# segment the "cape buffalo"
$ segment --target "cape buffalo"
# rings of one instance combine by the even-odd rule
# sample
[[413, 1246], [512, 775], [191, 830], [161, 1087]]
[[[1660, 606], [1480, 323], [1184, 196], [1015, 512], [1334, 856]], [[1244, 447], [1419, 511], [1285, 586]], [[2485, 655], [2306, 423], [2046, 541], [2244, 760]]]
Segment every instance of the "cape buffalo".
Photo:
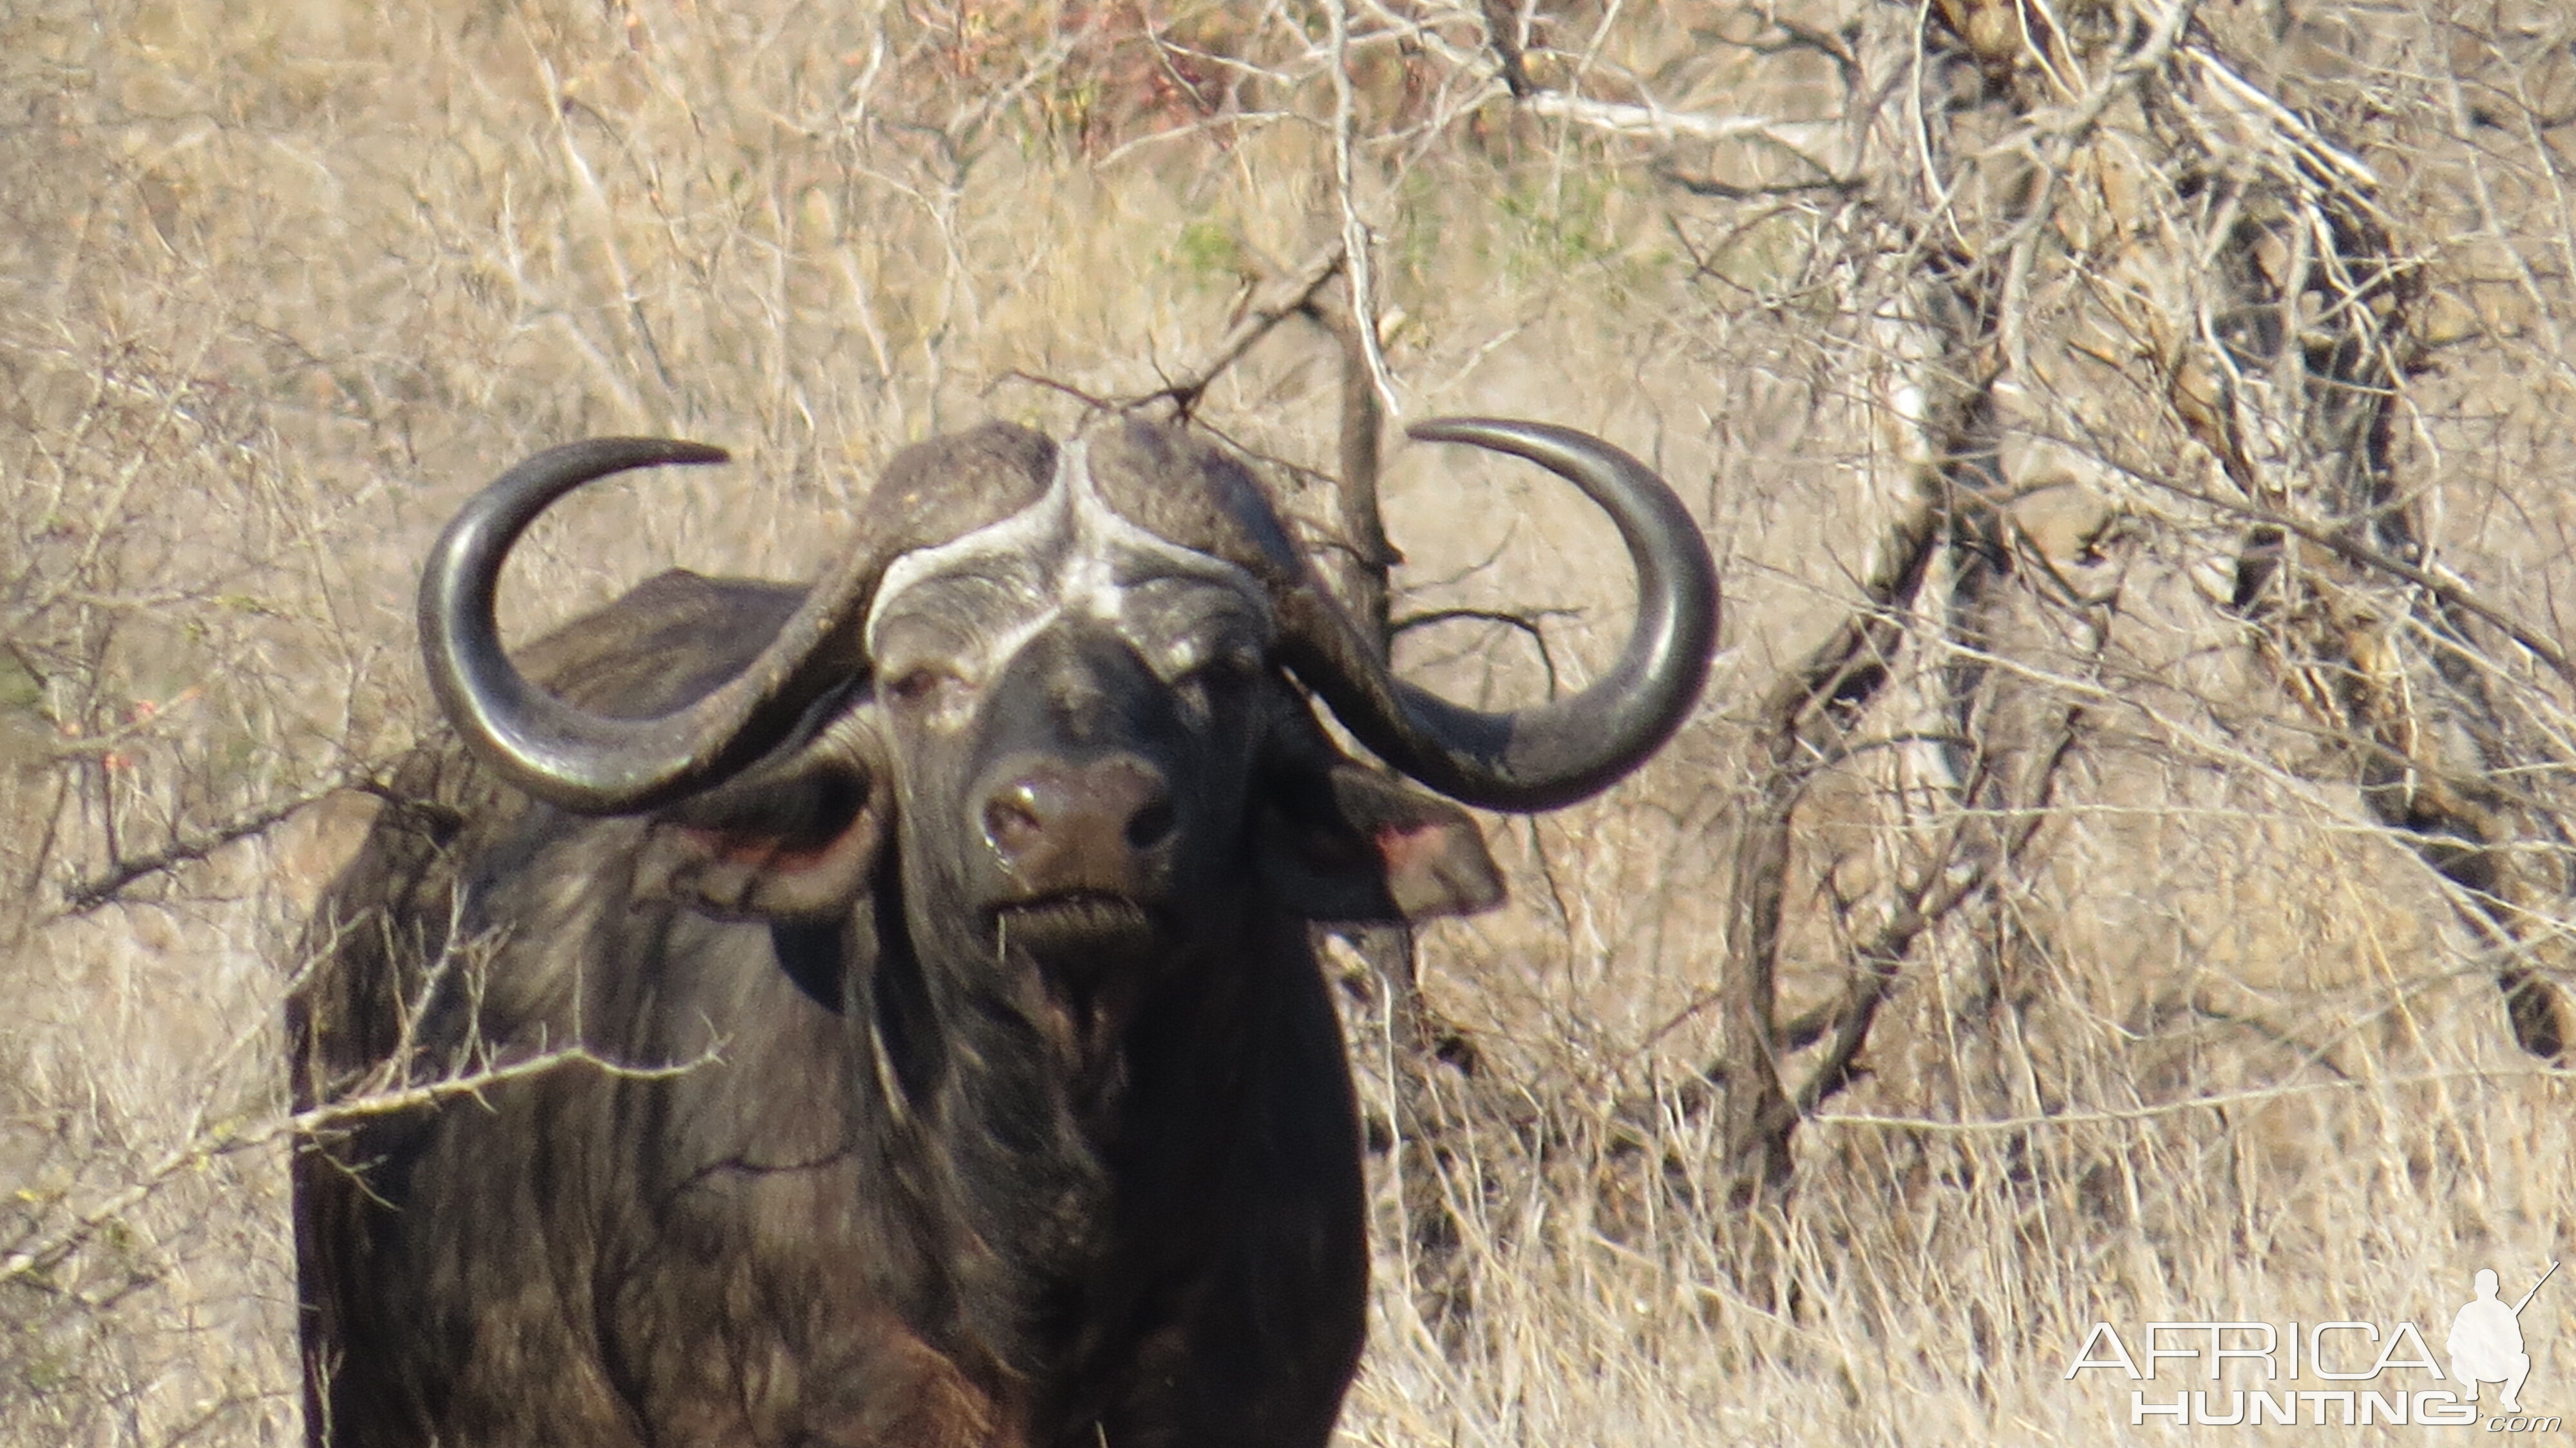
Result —
[[1319, 1445], [1327, 1439], [1361, 1347], [1366, 1269], [1361, 1155], [1349, 1069], [1307, 922], [1411, 920], [1490, 907], [1502, 888], [1468, 814], [1339, 752], [1307, 691], [1386, 764], [1453, 801], [1510, 811], [1554, 808], [1606, 788], [1661, 746], [1696, 702], [1717, 625], [1714, 570], [1690, 516], [1646, 466], [1594, 437], [1538, 423], [1450, 419], [1413, 432], [1528, 458], [1579, 487], [1614, 520], [1635, 563], [1639, 611], [1616, 664], [1575, 696], [1505, 714], [1462, 709], [1403, 681], [1328, 594], [1249, 471], [1187, 431], [1121, 420], [1065, 442], [999, 424], [917, 445], [896, 457], [859, 511], [843, 558], [811, 588], [666, 573], [509, 659], [494, 627], [495, 583], [514, 540], [546, 505], [587, 481], [642, 465], [721, 461], [714, 448], [653, 438], [579, 442], [516, 466], [465, 507], [432, 550], [419, 601], [429, 675], [451, 728], [403, 765], [366, 847], [318, 911], [291, 1017], [298, 1102], [327, 1123], [298, 1157], [296, 1199], [311, 1434], [333, 1445]]

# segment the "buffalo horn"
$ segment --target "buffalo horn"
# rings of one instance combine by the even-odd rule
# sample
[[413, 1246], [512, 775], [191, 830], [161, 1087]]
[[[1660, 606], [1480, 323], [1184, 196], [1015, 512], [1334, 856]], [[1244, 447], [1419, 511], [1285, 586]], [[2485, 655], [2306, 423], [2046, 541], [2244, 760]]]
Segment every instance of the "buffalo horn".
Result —
[[602, 814], [650, 809], [738, 773], [788, 736], [811, 703], [864, 667], [854, 640], [885, 560], [863, 547], [818, 583], [748, 668], [697, 701], [657, 718], [627, 719], [598, 715], [566, 703], [529, 681], [505, 655], [495, 622], [494, 603], [499, 573], [514, 542], [547, 506], [588, 481], [640, 466], [722, 463], [728, 454], [705, 444], [656, 438], [605, 438], [565, 445], [537, 454], [505, 473], [466, 505], [433, 546], [420, 588], [418, 619], [430, 681], [447, 716], [481, 756], [527, 792], [572, 811]]
[[1571, 698], [1494, 714], [1458, 706], [1398, 678], [1340, 608], [1308, 589], [1281, 600], [1289, 665], [1328, 705], [1355, 737], [1400, 771], [1444, 794], [1477, 807], [1521, 811], [1547, 810], [1590, 797], [1633, 770], [1668, 739], [1693, 709], [1708, 672], [1720, 605], [1714, 567], [1698, 527], [1670, 488], [1643, 463], [1602, 440], [1569, 428], [1518, 420], [1451, 418], [1415, 424], [1408, 433], [1418, 440], [1463, 443], [1524, 458], [1573, 483], [1612, 518], [1635, 567], [1639, 598], [1634, 624], [1615, 665], [1598, 680]]

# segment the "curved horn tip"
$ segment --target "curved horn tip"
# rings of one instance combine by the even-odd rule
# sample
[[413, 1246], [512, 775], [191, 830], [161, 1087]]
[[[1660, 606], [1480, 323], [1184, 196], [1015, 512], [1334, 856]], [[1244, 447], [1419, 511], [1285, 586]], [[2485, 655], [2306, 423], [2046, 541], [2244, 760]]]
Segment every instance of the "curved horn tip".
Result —
[[690, 440], [652, 436], [623, 436], [591, 439], [563, 445], [538, 455], [544, 457], [559, 453], [588, 452], [610, 455], [616, 462], [615, 471], [658, 465], [709, 465], [731, 462], [731, 452], [720, 446]]
[[[744, 732], [743, 719], [726, 719], [723, 730], [689, 729], [691, 710], [643, 721], [595, 716], [564, 704], [521, 674], [501, 644], [493, 613], [498, 580], [518, 539], [550, 505], [583, 485], [627, 470], [666, 465], [707, 465], [731, 460], [725, 448], [663, 437], [621, 436], [574, 441], [535, 453], [501, 475], [461, 507], [432, 546], [423, 570], [416, 605], [422, 652], [432, 689], [451, 724], [479, 756], [532, 795], [583, 813], [612, 813], [641, 808], [700, 786]], [[743, 717], [755, 714], [757, 701], [735, 700]]]
[[1592, 434], [1565, 425], [1530, 419], [1494, 416], [1454, 415], [1419, 420], [1406, 425], [1406, 435], [1413, 440], [1428, 442], [1471, 442], [1518, 433], [1570, 435], [1597, 443], [1603, 441]]
[[1432, 442], [1464, 440], [1467, 432], [1481, 433], [1488, 428], [1498, 425], [1510, 425], [1510, 420], [1490, 417], [1446, 416], [1415, 421], [1406, 425], [1405, 431], [1408, 438], [1418, 441]]
[[728, 450], [711, 444], [675, 438], [639, 435], [598, 437], [561, 444], [534, 453], [502, 476], [506, 479], [528, 476], [564, 476], [567, 469], [584, 483], [632, 469], [669, 465], [711, 465], [732, 461]]
[[1449, 417], [1414, 423], [1406, 431], [1418, 441], [1467, 444], [1533, 461], [1574, 485], [1611, 516], [1637, 570], [1638, 613], [1612, 670], [1572, 698], [1493, 714], [1458, 706], [1394, 679], [1366, 646], [1348, 638], [1324, 638], [1318, 645], [1331, 656], [1310, 680], [1356, 737], [1403, 772], [1464, 803], [1514, 811], [1556, 808], [1598, 794], [1661, 749], [1695, 709], [1707, 677], [1722, 604], [1715, 568], [1697, 521], [1654, 469], [1599, 437], [1559, 424], [1488, 417]]

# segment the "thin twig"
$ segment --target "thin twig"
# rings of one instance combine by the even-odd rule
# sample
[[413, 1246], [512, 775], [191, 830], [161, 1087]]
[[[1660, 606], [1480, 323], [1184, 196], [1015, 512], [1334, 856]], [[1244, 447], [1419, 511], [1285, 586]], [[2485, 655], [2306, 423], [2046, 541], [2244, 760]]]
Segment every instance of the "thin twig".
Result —
[[1347, 261], [1355, 330], [1369, 376], [1387, 416], [1400, 418], [1404, 412], [1377, 335], [1375, 293], [1369, 230], [1357, 211], [1352, 152], [1355, 121], [1355, 94], [1350, 75], [1348, 15], [1345, 0], [1334, 0], [1329, 4], [1335, 108], [1333, 134], [1336, 195], [1342, 213], [1342, 244]]
[[221, 1156], [252, 1149], [288, 1135], [313, 1136], [354, 1120], [416, 1109], [574, 1065], [589, 1066], [618, 1077], [646, 1080], [668, 1079], [718, 1059], [712, 1050], [686, 1062], [662, 1067], [640, 1067], [615, 1063], [578, 1048], [549, 1052], [503, 1066], [407, 1088], [362, 1096], [275, 1118], [245, 1132], [196, 1131], [136, 1179], [32, 1244], [0, 1256], [0, 1284], [52, 1268], [79, 1248], [104, 1225], [137, 1206], [173, 1176]]
[[1921, 936], [1992, 884], [2000, 866], [2016, 864], [2049, 815], [2058, 778], [2076, 743], [2082, 712], [2070, 709], [2054, 749], [2042, 767], [2037, 796], [2019, 810], [2018, 826], [2000, 854], [1976, 858], [1965, 871], [1951, 867], [1972, 815], [1954, 824], [1943, 847], [1917, 872], [1904, 900], [1872, 939], [1851, 952], [1860, 970], [1833, 1027], [1833, 1038], [1823, 1059], [1793, 1098], [1796, 1116], [1802, 1120], [1851, 1082], [1853, 1065], [1867, 1040], [1875, 1015], [1896, 986], [1900, 968]]
[[2222, 511], [2251, 522], [2277, 528], [2330, 551], [2349, 562], [2382, 571], [2421, 588], [2448, 605], [2483, 619], [2545, 664], [2564, 681], [2576, 687], [2576, 663], [2499, 607], [2489, 605], [2463, 586], [2330, 529], [2321, 528], [2275, 510], [2202, 492], [2143, 471], [2130, 475], [2174, 496]]
[[1518, 630], [1531, 638], [1543, 665], [1549, 698], [1554, 699], [1560, 691], [1560, 679], [1549, 645], [1538, 620], [1547, 614], [1566, 612], [1561, 610], [1545, 610], [1528, 613], [1478, 608], [1443, 608], [1410, 615], [1393, 621], [1389, 626], [1390, 637], [1400, 636], [1410, 630], [1452, 621], [1476, 621], [1498, 624]]
[[84, 914], [111, 902], [127, 888], [145, 878], [206, 858], [219, 849], [269, 830], [297, 812], [346, 786], [337, 781], [317, 790], [231, 820], [197, 834], [175, 839], [160, 849], [114, 861], [108, 869], [88, 879], [66, 883], [63, 892], [66, 915]]
[[[1130, 397], [1109, 400], [1100, 404], [1113, 410], [1132, 411], [1159, 401], [1170, 401], [1179, 415], [1186, 417], [1210, 385], [1283, 320], [1302, 311], [1344, 264], [1347, 244], [1338, 240], [1319, 251], [1289, 275], [1260, 290], [1240, 318], [1204, 361], [1154, 390]], [[1062, 386], [1033, 376], [1028, 380]]]
[[1818, 1113], [1807, 1118], [1810, 1125], [1867, 1127], [1941, 1135], [1971, 1135], [1992, 1132], [2021, 1132], [2039, 1128], [2142, 1123], [2193, 1112], [2267, 1103], [2301, 1097], [2359, 1091], [2385, 1092], [2454, 1082], [2561, 1081], [2576, 1079], [2576, 1073], [2542, 1067], [2511, 1071], [2479, 1067], [2360, 1078], [2336, 1075], [2323, 1079], [2191, 1096], [2179, 1100], [2128, 1107], [2102, 1107], [1969, 1120], [1951, 1120], [1866, 1113]]

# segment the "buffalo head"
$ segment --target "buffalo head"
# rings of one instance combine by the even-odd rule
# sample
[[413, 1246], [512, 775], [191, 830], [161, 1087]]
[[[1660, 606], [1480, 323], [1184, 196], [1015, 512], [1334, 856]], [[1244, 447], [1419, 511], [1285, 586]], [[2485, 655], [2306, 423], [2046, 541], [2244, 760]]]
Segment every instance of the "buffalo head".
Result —
[[1401, 681], [1324, 589], [1248, 471], [1186, 433], [1128, 421], [1063, 444], [1002, 424], [922, 444], [899, 454], [865, 503], [845, 554], [742, 671], [685, 707], [653, 719], [609, 718], [580, 710], [529, 684], [499, 647], [491, 600], [508, 547], [545, 505], [586, 481], [638, 465], [721, 461], [696, 443], [621, 438], [558, 447], [511, 470], [465, 509], [434, 548], [421, 591], [421, 626], [434, 687], [469, 745], [527, 791], [577, 813], [661, 812], [638, 884], [722, 915], [814, 922], [844, 919], [897, 859], [904, 924], [927, 958], [1036, 960], [1050, 984], [1050, 1010], [1084, 1017], [1134, 996], [1112, 964], [1174, 962], [1263, 906], [1330, 920], [1417, 918], [1490, 906], [1501, 887], [1466, 813], [1343, 758], [1315, 721], [1301, 683], [1386, 762], [1455, 801], [1507, 810], [1557, 807], [1602, 789], [1657, 749], [1691, 708], [1705, 675], [1718, 607], [1713, 572], [1693, 522], [1657, 477], [1618, 449], [1572, 430], [1521, 422], [1454, 420], [1416, 426], [1414, 436], [1516, 453], [1568, 479], [1611, 515], [1636, 565], [1640, 606], [1624, 652], [1599, 682], [1568, 699], [1504, 714], [1462, 709]]

